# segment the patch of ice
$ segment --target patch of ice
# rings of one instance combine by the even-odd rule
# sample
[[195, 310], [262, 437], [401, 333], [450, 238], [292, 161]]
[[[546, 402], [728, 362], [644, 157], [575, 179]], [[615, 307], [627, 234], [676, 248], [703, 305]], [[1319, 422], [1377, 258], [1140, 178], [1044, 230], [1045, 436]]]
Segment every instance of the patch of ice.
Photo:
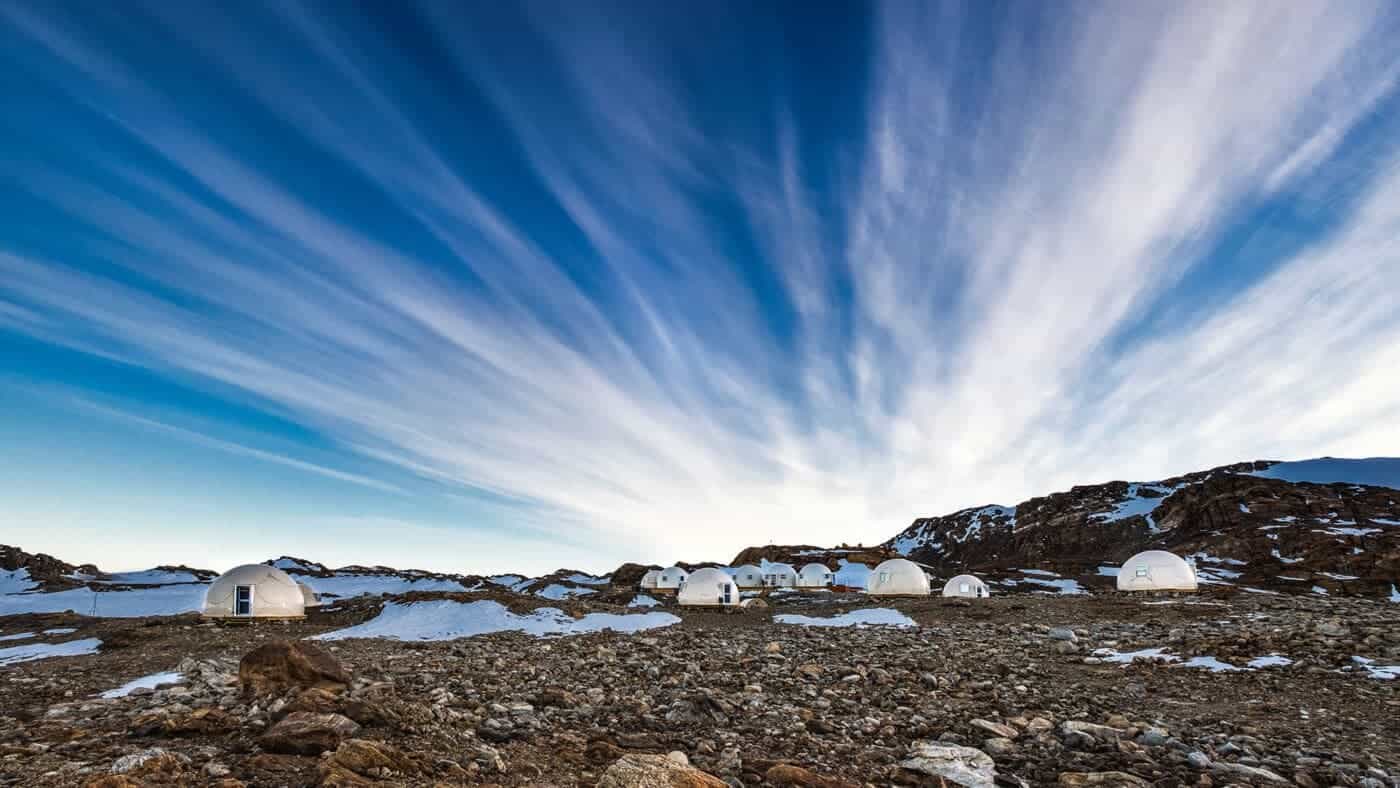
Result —
[[1325, 572], [1319, 572], [1320, 575], [1339, 581], [1350, 581], [1359, 579], [1359, 577], [1350, 575], [1339, 574], [1323, 571]]
[[657, 606], [661, 604], [658, 600], [648, 595], [638, 594], [625, 606], [629, 608], [647, 608]]
[[464, 603], [451, 600], [433, 600], [413, 603], [389, 602], [374, 619], [349, 628], [319, 635], [317, 639], [380, 638], [398, 640], [450, 640], [497, 632], [515, 631], [539, 637], [574, 635], [602, 631], [633, 632], [673, 625], [682, 621], [678, 616], [659, 611], [633, 614], [591, 613], [575, 620], [557, 608], [540, 608], [526, 615], [514, 614], [498, 602], [487, 600]]
[[31, 661], [54, 657], [87, 655], [96, 653], [102, 641], [96, 637], [59, 643], [37, 643], [14, 647], [0, 649], [0, 667]]
[[1389, 601], [1393, 603], [1400, 603], [1400, 589], [1397, 589], [1396, 585], [1392, 582]]
[[31, 632], [22, 632], [8, 635], [0, 635], [0, 642], [28, 639], [35, 637], [35, 634]]
[[69, 634], [77, 631], [77, 628], [71, 627], [64, 627], [60, 628], [56, 628], [48, 629], [43, 631], [43, 635], [55, 636]]
[[1049, 577], [1059, 577], [1058, 573], [1052, 571], [1037, 569], [1020, 569], [1019, 571], [1023, 574], [1035, 575]]
[[1278, 595], [1279, 592], [1268, 590], [1249, 587], [1242, 587], [1241, 590], [1250, 593], [1270, 595]]
[[1173, 662], [1178, 661], [1179, 657], [1166, 653], [1165, 647], [1153, 647], [1130, 652], [1120, 652], [1110, 648], [1099, 648], [1092, 652], [1092, 656], [1097, 657], [1105, 662], [1129, 664], [1138, 659], [1160, 662]]
[[114, 699], [128, 696], [135, 690], [144, 688], [153, 689], [159, 686], [183, 683], [184, 677], [180, 672], [163, 672], [141, 677], [133, 680], [117, 688], [102, 693], [100, 697], [104, 699]]
[[1400, 665], [1376, 665], [1374, 660], [1359, 656], [1353, 656], [1352, 660], [1362, 669], [1367, 671], [1369, 678], [1381, 680], [1392, 680], [1400, 677]]
[[126, 590], [96, 591], [85, 587], [49, 593], [12, 594], [0, 596], [0, 616], [34, 613], [49, 613], [70, 611], [84, 616], [118, 618], [177, 615], [202, 609], [208, 584], [194, 583]]
[[37, 587], [37, 583], [31, 579], [26, 568], [21, 568], [14, 570], [0, 570], [0, 595], [21, 593]]
[[1316, 585], [1311, 587], [1311, 591], [1313, 594], [1326, 596], [1329, 595], [1326, 589]]
[[1282, 556], [1277, 547], [1270, 550], [1272, 556], [1284, 564], [1291, 564], [1298, 563], [1305, 560], [1301, 558], [1287, 557]]
[[1212, 656], [1195, 656], [1178, 666], [1182, 668], [1197, 668], [1209, 670], [1211, 672], [1235, 672], [1247, 670], [1246, 668], [1242, 668], [1223, 662]]
[[1243, 503], [1239, 503], [1239, 508], [1240, 512], [1245, 513], [1251, 513], [1251, 511], [1247, 505]]
[[589, 595], [595, 593], [594, 589], [579, 588], [557, 584], [551, 584], [542, 589], [534, 592], [534, 595], [547, 599], [554, 600], [566, 599]]
[[1276, 654], [1271, 654], [1264, 656], [1255, 658], [1247, 663], [1248, 668], [1260, 669], [1272, 667], [1284, 667], [1292, 664], [1293, 660], [1284, 656]]
[[1338, 483], [1386, 487], [1400, 489], [1400, 458], [1377, 458], [1359, 459], [1320, 458], [1309, 460], [1278, 463], [1264, 470], [1252, 472], [1251, 475], [1297, 483], [1333, 484]]
[[778, 623], [816, 627], [853, 627], [878, 626], [911, 627], [916, 626], [914, 621], [899, 611], [887, 608], [870, 608], [851, 611], [831, 617], [813, 617], [791, 614], [774, 615], [774, 621]]

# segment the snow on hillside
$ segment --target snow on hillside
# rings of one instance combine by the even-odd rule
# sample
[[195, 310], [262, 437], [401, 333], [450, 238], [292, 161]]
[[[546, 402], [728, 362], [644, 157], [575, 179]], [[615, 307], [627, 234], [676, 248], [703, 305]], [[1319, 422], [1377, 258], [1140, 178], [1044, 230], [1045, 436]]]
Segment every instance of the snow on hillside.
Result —
[[596, 577], [579, 573], [574, 573], [563, 578], [568, 582], [583, 585], [606, 585], [611, 579], [610, 575]]
[[592, 613], [575, 620], [557, 608], [540, 608], [527, 615], [515, 614], [499, 603], [487, 600], [465, 603], [448, 600], [435, 600], [407, 604], [391, 602], [373, 619], [358, 625], [318, 636], [319, 639], [336, 640], [351, 638], [381, 638], [397, 640], [451, 640], [489, 633], [515, 631], [539, 637], [572, 635], [609, 630], [620, 632], [633, 632], [673, 625], [682, 621], [677, 616], [662, 612], [627, 614]]
[[471, 590], [454, 580], [431, 578], [409, 578], [393, 575], [337, 574], [330, 577], [323, 577], [293, 573], [294, 578], [310, 587], [318, 596], [342, 598], [403, 594], [413, 592], [467, 592]]
[[12, 594], [24, 592], [36, 587], [37, 583], [31, 580], [27, 569], [21, 568], [14, 570], [0, 570], [0, 594]]
[[1251, 475], [1297, 483], [1333, 484], [1344, 483], [1392, 488], [1400, 490], [1400, 458], [1386, 458], [1342, 459], [1329, 457], [1301, 461], [1279, 462], [1262, 471], [1254, 471]]
[[1147, 521], [1151, 530], [1156, 533], [1158, 528], [1154, 518], [1155, 511], [1169, 496], [1186, 485], [1164, 486], [1159, 483], [1129, 483], [1127, 497], [1115, 506], [1112, 510], [1091, 515], [1091, 519], [1101, 523], [1113, 522], [1137, 516], [1143, 516]]
[[104, 579], [92, 581], [102, 583], [140, 585], [163, 585], [202, 582], [200, 578], [191, 572], [183, 571], [172, 571], [156, 569], [141, 571], [110, 573]]
[[49, 613], [71, 611], [84, 616], [120, 618], [175, 615], [202, 610], [207, 585], [202, 583], [186, 583], [131, 590], [95, 591], [85, 587], [50, 593], [25, 593], [0, 595], [0, 616], [34, 613]]
[[547, 599], [556, 600], [579, 597], [595, 593], [594, 589], [579, 588], [557, 584], [551, 584], [542, 589], [534, 592], [534, 595]]
[[270, 562], [270, 566], [287, 571], [311, 573], [326, 571], [326, 567], [320, 563], [303, 561], [299, 559], [284, 556]]
[[[989, 505], [960, 511], [948, 516], [955, 518], [966, 516], [968, 520], [962, 530], [949, 532], [946, 536], [950, 541], [961, 544], [965, 542], [978, 540], [982, 538], [984, 527], [995, 523], [995, 518], [1010, 517], [1010, 527], [1015, 528], [1016, 506]], [[896, 538], [891, 544], [892, 550], [901, 555], [906, 555], [915, 550], [926, 546], [939, 551], [943, 546], [942, 542], [930, 542], [931, 537], [930, 530], [935, 524], [932, 517], [918, 523], [918, 527], [911, 533]]]

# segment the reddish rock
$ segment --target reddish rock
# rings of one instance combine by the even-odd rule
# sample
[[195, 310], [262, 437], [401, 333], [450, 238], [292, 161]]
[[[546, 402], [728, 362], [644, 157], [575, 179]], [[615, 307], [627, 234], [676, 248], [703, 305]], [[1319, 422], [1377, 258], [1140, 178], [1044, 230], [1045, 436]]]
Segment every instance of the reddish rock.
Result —
[[765, 780], [769, 783], [776, 786], [792, 786], [796, 788], [860, 788], [859, 784], [839, 779], [823, 776], [805, 768], [789, 764], [777, 764], [768, 769], [764, 775]]
[[342, 741], [356, 733], [360, 728], [359, 724], [341, 714], [319, 714], [308, 712], [295, 712], [288, 715], [265, 732], [258, 740], [259, 745], [269, 752], [300, 755], [318, 755], [322, 752], [336, 749]]
[[661, 755], [630, 754], [623, 757], [610, 766], [597, 783], [597, 788], [727, 788], [727, 784], [714, 776]]

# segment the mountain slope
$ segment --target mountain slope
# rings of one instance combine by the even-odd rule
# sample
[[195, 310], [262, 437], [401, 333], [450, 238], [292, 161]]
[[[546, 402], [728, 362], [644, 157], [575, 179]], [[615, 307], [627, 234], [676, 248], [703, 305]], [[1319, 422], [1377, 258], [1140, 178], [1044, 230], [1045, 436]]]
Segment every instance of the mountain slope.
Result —
[[[1142, 549], [1159, 548], [1196, 557], [1203, 581], [1232, 585], [1322, 593], [1378, 594], [1387, 591], [1400, 573], [1400, 490], [1374, 484], [1388, 480], [1400, 486], [1400, 461], [1387, 459], [1338, 461], [1329, 459], [1296, 463], [1246, 462], [1153, 482], [1115, 482], [1085, 486], [1028, 500], [1013, 507], [991, 506], [968, 509], [940, 517], [919, 518], [885, 544], [890, 549], [948, 572], [955, 570], [993, 571], [1018, 567], [1052, 567], [1064, 574], [1097, 574], [1096, 566], [1117, 564]], [[1352, 478], [1365, 479], [1372, 484], [1354, 484]]]

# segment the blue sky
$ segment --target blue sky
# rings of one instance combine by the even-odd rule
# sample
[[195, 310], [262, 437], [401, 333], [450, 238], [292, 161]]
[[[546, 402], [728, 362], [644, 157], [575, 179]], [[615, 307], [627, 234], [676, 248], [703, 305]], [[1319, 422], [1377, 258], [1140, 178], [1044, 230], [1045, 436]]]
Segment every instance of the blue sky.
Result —
[[217, 568], [291, 552], [333, 564], [380, 563], [455, 571], [607, 569], [622, 561], [723, 560], [750, 543], [881, 542], [916, 517], [1116, 478], [1150, 479], [1247, 458], [1392, 455], [1400, 437], [1400, 19], [1386, 2], [1265, 4], [821, 3], [384, 4], [50, 3], [0, 5], [0, 208], [0, 540], [116, 569], [179, 561]]

